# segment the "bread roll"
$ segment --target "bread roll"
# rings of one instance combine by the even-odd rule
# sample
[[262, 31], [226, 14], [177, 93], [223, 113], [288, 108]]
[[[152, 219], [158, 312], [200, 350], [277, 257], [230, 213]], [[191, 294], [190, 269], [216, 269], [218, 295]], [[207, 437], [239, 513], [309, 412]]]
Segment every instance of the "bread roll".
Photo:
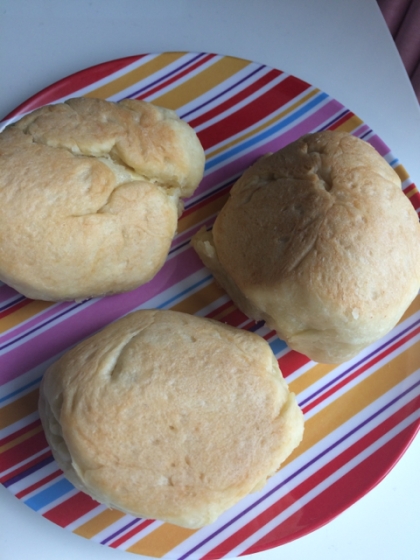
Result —
[[190, 196], [202, 178], [204, 166], [204, 152], [194, 131], [173, 112], [142, 101], [126, 100], [116, 103], [90, 98], [77, 98], [36, 110], [5, 129], [0, 136], [0, 279], [28, 297], [52, 301], [82, 299], [131, 290], [151, 279], [164, 263], [177, 227], [178, 215], [182, 209], [181, 197]]
[[402, 191], [400, 178], [384, 159], [367, 143], [346, 133], [325, 131], [307, 135], [277, 152], [261, 159], [248, 169], [232, 188], [229, 199], [216, 219], [212, 232], [201, 231], [193, 238], [193, 245], [203, 261], [240, 309], [255, 320], [264, 320], [293, 349], [318, 362], [339, 363], [348, 360], [392, 329], [417, 294], [420, 286], [420, 228], [417, 214]]
[[104, 504], [139, 517], [154, 518], [186, 527], [197, 528], [210, 523], [247, 494], [262, 487], [301, 440], [303, 431], [303, 416], [281, 373], [268, 343], [257, 335], [207, 319], [171, 311], [141, 310], [126, 316], [73, 348], [48, 369], [41, 384], [39, 410], [46, 436], [58, 464], [74, 485]]

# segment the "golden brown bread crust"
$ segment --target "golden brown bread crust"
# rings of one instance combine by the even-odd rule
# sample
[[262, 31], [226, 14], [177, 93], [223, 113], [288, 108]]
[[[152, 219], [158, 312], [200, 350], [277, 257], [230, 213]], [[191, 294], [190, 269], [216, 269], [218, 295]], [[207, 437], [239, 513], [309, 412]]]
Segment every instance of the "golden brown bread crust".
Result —
[[196, 528], [212, 522], [224, 511], [250, 492], [261, 487], [299, 443], [303, 432], [303, 416], [283, 378], [268, 343], [259, 336], [206, 319], [171, 311], [142, 310], [126, 316], [71, 350], [47, 370], [41, 385], [39, 411], [45, 432], [58, 464], [75, 485], [101, 502], [137, 516], [160, 519], [183, 526]]
[[349, 359], [393, 328], [418, 292], [420, 285], [420, 228], [416, 212], [402, 191], [399, 176], [369, 144], [346, 133], [326, 131], [305, 136], [276, 153], [260, 160], [244, 173], [231, 190], [230, 198], [216, 219], [212, 233], [199, 232], [192, 242], [204, 262], [242, 310], [256, 320], [264, 319], [290, 347], [307, 355], [315, 361], [338, 363]]
[[191, 195], [203, 176], [204, 152], [193, 130], [172, 111], [154, 106], [143, 101], [129, 100], [113, 103], [98, 99], [76, 98], [61, 104], [42, 107], [5, 129], [0, 136], [0, 279], [30, 298], [56, 301], [81, 299], [130, 290], [150, 280], [163, 265], [177, 226], [178, 213], [182, 208], [179, 198]]

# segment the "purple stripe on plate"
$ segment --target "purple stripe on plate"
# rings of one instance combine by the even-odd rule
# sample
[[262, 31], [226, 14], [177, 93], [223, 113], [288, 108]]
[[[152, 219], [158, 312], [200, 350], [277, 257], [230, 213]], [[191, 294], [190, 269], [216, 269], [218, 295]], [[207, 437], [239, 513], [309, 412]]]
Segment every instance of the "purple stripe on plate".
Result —
[[[139, 94], [143, 94], [161, 82], [172, 76], [192, 64], [196, 61], [205, 56], [207, 56], [207, 53], [199, 53], [188, 60], [188, 61], [181, 64], [174, 69], [168, 72], [151, 82], [147, 85], [132, 93], [126, 97], [132, 99], [139, 95]], [[182, 61], [185, 57], [185, 56], [180, 59]]]
[[143, 522], [143, 519], [139, 518], [135, 518], [135, 519], [126, 524], [121, 528], [110, 535], [100, 542], [100, 544], [105, 544], [107, 543], [124, 532], [128, 529], [133, 527], [134, 525], [139, 524]]
[[218, 94], [205, 101], [205, 102], [195, 107], [186, 113], [180, 116], [180, 118], [187, 120], [186, 118], [207, 105], [211, 104], [216, 100], [232, 90], [247, 80], [251, 77], [258, 73], [263, 69], [268, 68], [265, 66], [260, 66], [254, 70], [243, 78], [238, 81]]
[[38, 334], [0, 356], [1, 385], [34, 368], [129, 312], [178, 282], [186, 278], [200, 269], [203, 265], [191, 247], [168, 261], [152, 281], [133, 291], [103, 298], [95, 301], [66, 320], [57, 324], [52, 321], [51, 325], [55, 327], [53, 332], [49, 329]]
[[3, 483], [6, 488], [27, 477], [54, 461], [54, 459], [51, 455], [38, 463]]
[[16, 294], [11, 300], [10, 298], [2, 305], [0, 305], [0, 312], [2, 312], [25, 300], [26, 299], [23, 295], [21, 296], [20, 294]]
[[7, 285], [5, 284], [4, 284], [0, 286], [0, 303], [4, 302], [13, 298], [20, 297], [20, 294], [15, 290]]

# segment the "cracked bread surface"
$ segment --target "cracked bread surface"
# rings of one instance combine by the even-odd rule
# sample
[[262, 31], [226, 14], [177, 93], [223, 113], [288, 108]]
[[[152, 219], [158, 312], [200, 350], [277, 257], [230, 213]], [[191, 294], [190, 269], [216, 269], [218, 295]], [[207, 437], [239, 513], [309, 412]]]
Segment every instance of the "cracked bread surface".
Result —
[[303, 433], [303, 416], [281, 373], [268, 343], [259, 336], [211, 320], [173, 311], [141, 310], [126, 316], [73, 348], [48, 369], [41, 384], [39, 410], [46, 436], [58, 464], [74, 485], [103, 503], [136, 516], [158, 519], [186, 527], [197, 528], [210, 523], [250, 492], [260, 489], [299, 443]]
[[241, 309], [255, 320], [265, 320], [290, 347], [319, 362], [339, 363], [350, 359], [371, 343], [379, 339], [393, 328], [418, 292], [420, 285], [420, 228], [416, 212], [401, 189], [401, 182], [397, 174], [372, 146], [348, 133], [325, 131], [304, 136], [276, 153], [262, 158], [247, 170], [232, 188], [229, 199], [216, 219], [212, 232], [201, 231], [193, 239], [193, 245], [205, 264]]
[[90, 98], [75, 98], [65, 102], [39, 108], [5, 129], [0, 136], [0, 279], [30, 298], [55, 301], [81, 299], [128, 291], [150, 280], [163, 265], [176, 232], [178, 216], [182, 210], [182, 198], [190, 196], [202, 178], [204, 166], [204, 152], [194, 131], [172, 111], [138, 100], [126, 100], [116, 103]]

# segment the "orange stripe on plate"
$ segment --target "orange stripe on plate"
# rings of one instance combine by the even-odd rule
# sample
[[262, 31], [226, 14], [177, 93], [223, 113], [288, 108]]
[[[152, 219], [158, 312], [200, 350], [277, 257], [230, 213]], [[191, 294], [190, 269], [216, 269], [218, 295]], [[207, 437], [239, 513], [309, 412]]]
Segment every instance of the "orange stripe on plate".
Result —
[[170, 308], [173, 310], [193, 314], [209, 305], [226, 294], [213, 280], [210, 284], [195, 292], [188, 297]]
[[178, 234], [182, 233], [187, 230], [191, 228], [197, 224], [202, 222], [208, 218], [212, 216], [217, 214], [222, 208], [226, 202], [229, 196], [229, 193], [224, 194], [224, 195], [213, 200], [194, 211], [180, 218], [178, 225]]
[[88, 521], [73, 530], [73, 532], [83, 537], [90, 539], [116, 522], [124, 516], [125, 514], [119, 511], [107, 509]]
[[305, 390], [311, 385], [315, 383], [334, 370], [337, 366], [333, 364], [316, 364], [315, 366], [305, 372], [293, 381], [289, 382], [289, 386], [290, 390], [296, 394], [298, 394]]
[[53, 302], [35, 301], [30, 301], [28, 304], [15, 310], [14, 312], [4, 317], [0, 321], [0, 332], [4, 332], [18, 325], [40, 313], [41, 313], [53, 305], [57, 305]]
[[5, 406], [0, 409], [0, 430], [14, 423], [31, 414], [37, 410], [39, 390], [37, 389], [29, 393]]
[[156, 557], [160, 558], [196, 532], [196, 530], [188, 529], [169, 524], [165, 524], [160, 526], [155, 530], [144, 537], [143, 538], [126, 549], [129, 552], [143, 555]]
[[224, 57], [195, 75], [191, 77], [186, 81], [175, 87], [170, 91], [154, 99], [153, 102], [164, 107], [175, 110], [196, 99], [249, 65], [249, 61], [235, 58]]
[[351, 132], [361, 125], [363, 122], [360, 118], [355, 115], [354, 115], [348, 119], [344, 122], [335, 128], [335, 130], [340, 131], [347, 132]]

